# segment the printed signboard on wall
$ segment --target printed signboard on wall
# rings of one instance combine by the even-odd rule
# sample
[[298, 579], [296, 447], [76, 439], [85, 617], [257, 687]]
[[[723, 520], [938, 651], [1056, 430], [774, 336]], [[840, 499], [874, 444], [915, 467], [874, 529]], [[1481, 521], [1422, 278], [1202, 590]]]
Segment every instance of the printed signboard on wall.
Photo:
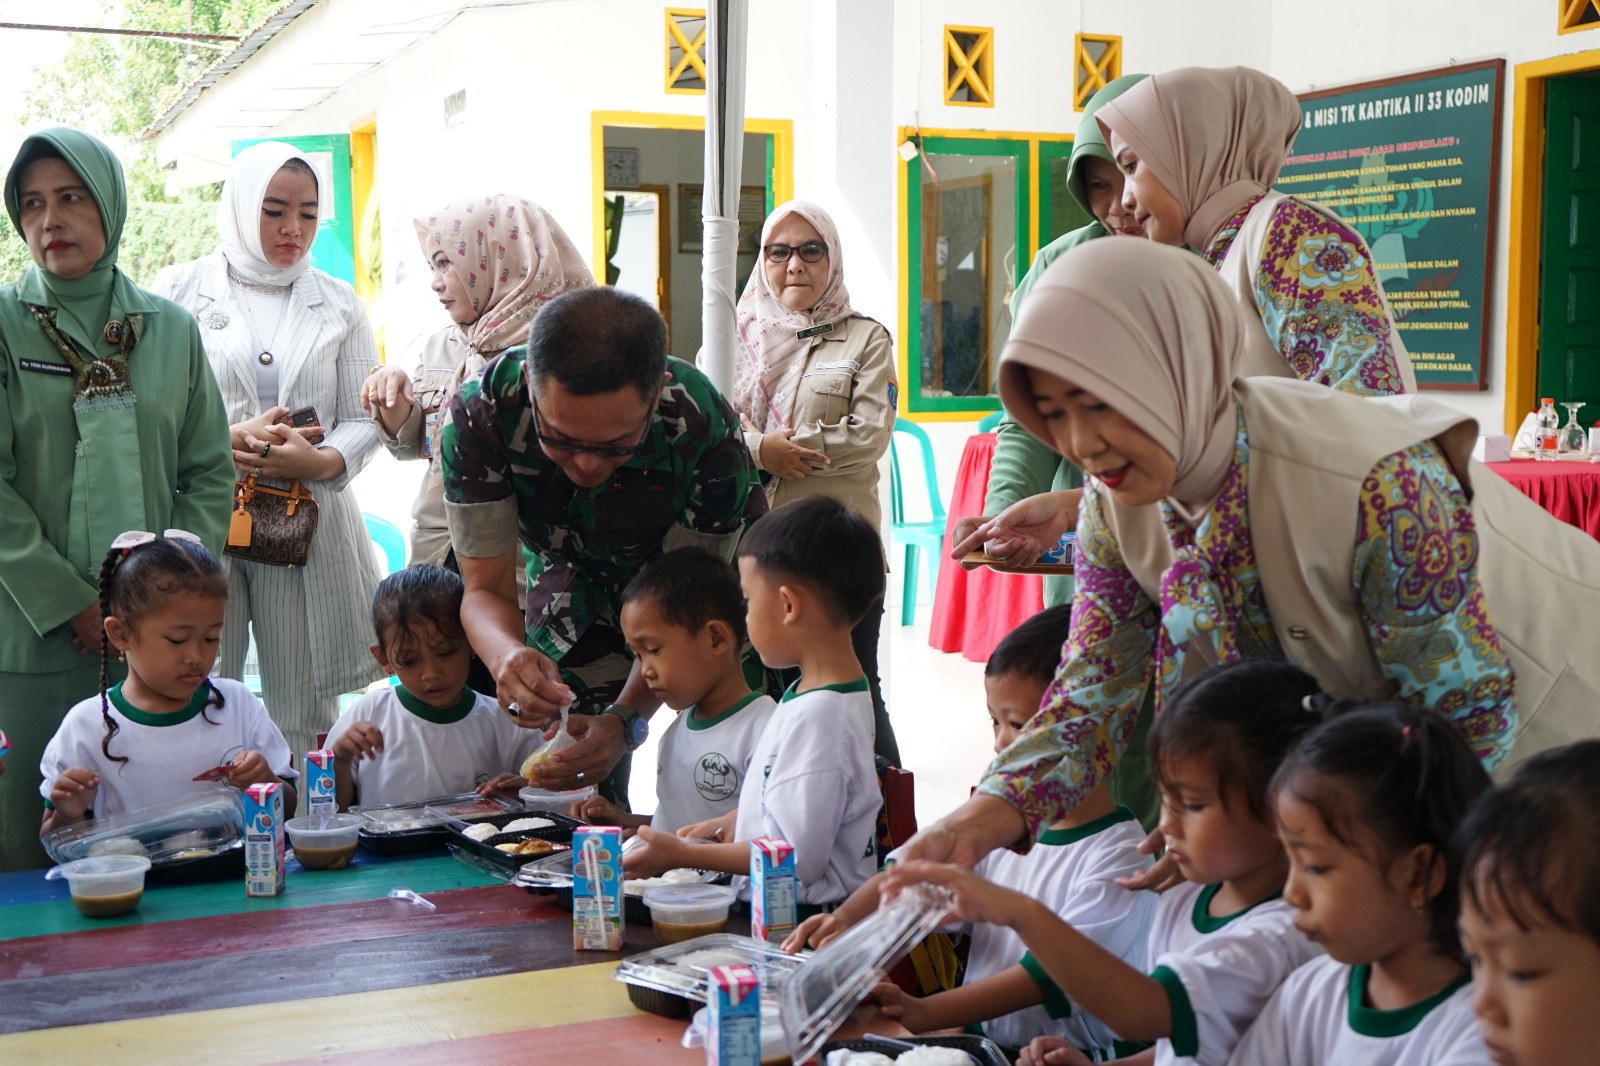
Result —
[[1305, 119], [1275, 188], [1329, 206], [1366, 240], [1421, 388], [1469, 390], [1485, 389], [1504, 60], [1492, 60], [1300, 95]]

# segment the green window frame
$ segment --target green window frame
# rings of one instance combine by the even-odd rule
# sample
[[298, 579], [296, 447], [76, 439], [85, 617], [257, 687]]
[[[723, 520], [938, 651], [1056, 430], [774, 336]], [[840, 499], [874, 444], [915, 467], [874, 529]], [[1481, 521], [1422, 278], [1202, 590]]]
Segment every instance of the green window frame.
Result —
[[[936, 170], [938, 155], [959, 155], [1010, 158], [1015, 161], [1014, 216], [1014, 263], [1010, 264], [1014, 286], [1025, 275], [1038, 248], [1049, 242], [1072, 217], [1056, 218], [1050, 195], [1051, 161], [1069, 157], [1073, 141], [1058, 135], [999, 134], [966, 137], [953, 132], [920, 136], [920, 152], [902, 164], [903, 242], [901, 251], [903, 310], [903, 338], [904, 372], [902, 376], [901, 413], [915, 421], [920, 415], [936, 420], [975, 417], [1001, 409], [997, 394], [961, 396], [923, 396], [923, 295], [926, 287], [923, 275], [923, 152], [931, 155]], [[989, 351], [990, 373], [1000, 351]], [[916, 135], [916, 130], [901, 130], [902, 140]], [[1006, 264], [996, 260], [991, 269], [1005, 270]]]

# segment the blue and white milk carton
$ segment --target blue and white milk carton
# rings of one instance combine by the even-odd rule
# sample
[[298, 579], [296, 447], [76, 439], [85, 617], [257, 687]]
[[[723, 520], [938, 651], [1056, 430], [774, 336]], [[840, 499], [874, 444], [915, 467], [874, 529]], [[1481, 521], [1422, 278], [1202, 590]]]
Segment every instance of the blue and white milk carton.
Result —
[[706, 1055], [707, 1066], [760, 1066], [762, 1059], [760, 980], [754, 969], [743, 964], [710, 968], [708, 972]]
[[284, 888], [285, 864], [283, 801], [283, 785], [279, 782], [251, 784], [242, 792], [247, 896], [277, 896]]
[[303, 778], [307, 805], [306, 814], [310, 816], [333, 815], [337, 813], [337, 802], [334, 767], [334, 753], [329, 749], [306, 751]]
[[797, 892], [794, 849], [788, 842], [775, 838], [758, 838], [751, 841], [750, 891], [751, 936], [771, 942], [781, 942], [795, 927], [797, 920]]
[[622, 943], [623, 903], [622, 828], [609, 826], [581, 826], [574, 829], [572, 841], [573, 875], [573, 945], [576, 950], [618, 951]]

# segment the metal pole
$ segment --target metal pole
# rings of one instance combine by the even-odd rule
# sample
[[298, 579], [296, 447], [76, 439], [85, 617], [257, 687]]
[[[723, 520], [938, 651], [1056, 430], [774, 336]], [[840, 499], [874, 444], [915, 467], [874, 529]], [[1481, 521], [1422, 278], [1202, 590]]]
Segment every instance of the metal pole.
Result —
[[747, 0], [711, 0], [708, 4], [707, 73], [707, 106], [705, 148], [705, 194], [702, 200], [703, 234], [702, 291], [702, 344], [700, 365], [721, 392], [731, 394], [736, 340], [735, 324], [739, 198], [742, 172], [747, 25]]

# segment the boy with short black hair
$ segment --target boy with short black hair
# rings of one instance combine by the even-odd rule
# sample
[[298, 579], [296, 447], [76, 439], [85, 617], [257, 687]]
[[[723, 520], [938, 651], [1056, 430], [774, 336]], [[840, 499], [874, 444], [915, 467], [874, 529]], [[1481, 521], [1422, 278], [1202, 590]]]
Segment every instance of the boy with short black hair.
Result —
[[464, 589], [460, 576], [442, 567], [424, 564], [391, 573], [377, 586], [371, 607], [376, 642], [369, 650], [383, 669], [398, 677], [398, 683], [369, 692], [342, 713], [324, 743], [334, 754], [338, 807], [400, 803], [468, 792], [517, 767], [543, 741], [539, 731], [517, 727], [500, 709], [495, 698], [476, 693], [466, 684], [471, 652], [459, 615]]
[[653, 816], [631, 815], [598, 795], [579, 806], [575, 814], [589, 822], [636, 828], [647, 825], [667, 833], [736, 811], [754, 747], [777, 705], [769, 696], [751, 690], [743, 673], [741, 652], [745, 641], [744, 606], [734, 567], [699, 548], [683, 548], [664, 554], [641, 571], [623, 590], [620, 622], [627, 644], [653, 694], [671, 709], [681, 712], [660, 736], [656, 780], [657, 807]]
[[752, 784], [742, 792], [737, 814], [686, 828], [680, 835], [709, 836], [720, 829], [736, 843], [698, 846], [646, 828], [639, 835], [648, 843], [624, 859], [630, 873], [644, 874], [686, 866], [744, 874], [749, 869], [751, 838], [779, 837], [794, 847], [798, 901], [809, 909], [839, 903], [876, 871], [875, 827], [881, 799], [873, 758], [873, 710], [867, 682], [851, 644], [851, 629], [884, 590], [881, 541], [867, 521], [830, 497], [816, 496], [798, 500], [759, 519], [742, 538], [738, 557], [750, 641], [770, 668], [800, 667], [801, 677], [785, 695], [756, 745], [750, 768]]

